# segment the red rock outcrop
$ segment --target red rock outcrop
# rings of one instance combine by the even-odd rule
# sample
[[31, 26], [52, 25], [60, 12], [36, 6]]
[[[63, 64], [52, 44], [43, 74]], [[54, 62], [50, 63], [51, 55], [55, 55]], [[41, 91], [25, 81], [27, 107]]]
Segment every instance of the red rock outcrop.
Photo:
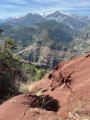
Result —
[[[37, 104], [36, 104], [38, 101], [38, 108], [42, 108], [43, 114], [41, 116], [43, 120], [48, 120], [51, 115], [52, 117], [52, 114], [57, 114], [58, 116], [62, 116], [63, 118], [67, 118], [69, 113], [76, 112], [77, 114], [81, 114], [83, 113], [89, 115], [90, 115], [90, 52], [89, 54], [73, 59], [69, 61], [58, 64], [50, 74], [34, 84], [35, 85], [36, 85], [38, 89], [42, 90], [42, 95], [41, 95], [37, 97], [36, 95], [29, 93], [31, 94], [26, 95], [22, 95], [15, 97], [10, 100], [7, 101], [1, 105], [0, 106], [0, 120], [24, 120], [24, 118], [27, 120], [31, 119], [32, 120], [36, 120], [34, 119], [35, 117], [39, 118], [40, 117], [39, 113], [37, 116], [35, 113], [36, 112], [29, 112], [29, 109], [37, 107]], [[29, 108], [30, 107], [27, 111], [28, 106], [24, 104], [22, 104], [26, 102], [27, 103], [29, 103]], [[55, 116], [53, 116], [52, 120], [56, 120]], [[27, 96], [30, 98], [27, 100], [25, 96]], [[45, 114], [47, 114], [47, 118], [46, 119]], [[45, 96], [44, 98], [43, 100], [43, 96]], [[14, 102], [13, 100], [15, 100], [15, 104]], [[50, 102], [53, 101], [54, 99], [54, 102]], [[32, 117], [34, 118], [29, 118]], [[47, 100], [46, 98], [47, 96]], [[55, 103], [56, 101], [56, 105]]]
[[48, 90], [43, 94], [48, 94], [58, 101], [59, 101], [60, 107], [57, 113], [59, 115], [63, 116], [67, 116], [69, 112], [76, 110], [80, 112], [81, 111], [88, 111], [88, 114], [90, 114], [90, 52], [89, 54], [73, 59], [69, 61], [58, 64], [54, 69], [53, 72], [48, 75], [48, 77], [47, 77], [42, 80], [38, 82], [38, 87], [42, 88], [43, 90], [46, 89]]

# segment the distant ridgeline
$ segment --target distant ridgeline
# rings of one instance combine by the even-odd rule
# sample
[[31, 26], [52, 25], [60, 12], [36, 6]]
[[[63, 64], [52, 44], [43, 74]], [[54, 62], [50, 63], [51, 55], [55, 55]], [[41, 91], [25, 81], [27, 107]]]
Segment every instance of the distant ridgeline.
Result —
[[30, 13], [25, 16], [19, 18], [11, 19], [8, 22], [7, 19], [3, 25], [1, 21], [0, 28], [1, 30], [2, 28], [5, 32], [3, 34], [4, 37], [10, 36], [9, 37], [14, 39], [18, 47], [18, 49], [17, 51], [19, 55], [27, 61], [29, 61], [35, 64], [36, 63], [37, 63], [36, 66], [41, 64], [43, 67], [46, 66], [50, 68], [51, 69], [59, 63], [59, 62], [68, 60], [85, 53], [89, 52], [90, 46], [90, 26], [89, 28], [90, 21], [89, 17], [85, 16], [81, 16], [68, 14], [62, 13], [58, 11], [55, 11], [55, 12], [45, 15], [34, 14]]

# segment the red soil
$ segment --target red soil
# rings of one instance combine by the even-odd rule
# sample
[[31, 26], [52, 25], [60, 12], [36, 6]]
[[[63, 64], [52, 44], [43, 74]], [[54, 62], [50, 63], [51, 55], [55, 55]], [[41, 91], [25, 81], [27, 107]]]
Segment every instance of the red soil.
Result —
[[[1, 105], [0, 106], [0, 120], [39, 120], [40, 117], [40, 120], [56, 120], [56, 114], [65, 118], [67, 118], [70, 111], [71, 112], [75, 111], [79, 114], [83, 113], [86, 114], [90, 115], [90, 52], [88, 55], [82, 56], [74, 59], [67, 62], [60, 63], [59, 65], [54, 68], [53, 72], [49, 74], [49, 75], [38, 82], [34, 83], [37, 87], [42, 89], [43, 95], [39, 96], [39, 97], [33, 94], [23, 95], [17, 96], [7, 101]], [[43, 108], [39, 110], [38, 111], [34, 109], [37, 108]], [[52, 119], [50, 118], [51, 116], [52, 118]]]

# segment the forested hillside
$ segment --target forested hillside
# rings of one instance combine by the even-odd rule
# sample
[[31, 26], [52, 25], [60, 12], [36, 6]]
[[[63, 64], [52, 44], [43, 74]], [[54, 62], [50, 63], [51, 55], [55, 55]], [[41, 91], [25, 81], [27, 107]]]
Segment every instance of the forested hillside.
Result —
[[10, 25], [4, 24], [5, 25], [0, 25], [0, 28], [6, 31], [4, 33], [4, 37], [10, 36], [8, 37], [13, 38], [14, 38], [17, 45], [18, 43], [19, 47], [21, 44], [21, 46], [26, 47], [31, 44], [38, 41], [41, 41], [45, 43], [46, 42], [52, 41], [62, 43], [64, 44], [69, 42], [73, 40], [75, 33], [75, 31], [70, 29], [70, 28], [62, 24], [55, 22], [41, 22], [43, 23], [38, 23], [30, 27], [31, 26], [25, 27], [15, 27]]
[[[15, 42], [19, 48], [18, 50], [25, 50], [20, 52], [19, 51], [19, 55], [21, 55], [24, 59], [29, 61], [31, 62], [35, 62], [39, 64], [43, 64], [48, 65], [51, 69], [61, 61], [65, 59], [67, 59], [73, 57], [76, 53], [72, 56], [71, 54], [68, 58], [67, 57], [65, 58], [64, 56], [67, 56], [69, 52], [67, 52], [70, 48], [69, 42], [70, 43], [72, 41], [75, 36], [77, 36], [76, 32], [68, 27], [60, 23], [48, 21], [46, 22], [44, 22], [38, 23], [32, 26], [24, 27], [16, 27], [9, 25], [5, 24], [0, 26], [1, 29], [5, 30], [5, 31], [3, 35], [5, 37], [9, 36], [10, 38], [14, 38], [15, 40]], [[45, 55], [44, 53], [45, 51]], [[46, 60], [43, 60], [44, 59]]]

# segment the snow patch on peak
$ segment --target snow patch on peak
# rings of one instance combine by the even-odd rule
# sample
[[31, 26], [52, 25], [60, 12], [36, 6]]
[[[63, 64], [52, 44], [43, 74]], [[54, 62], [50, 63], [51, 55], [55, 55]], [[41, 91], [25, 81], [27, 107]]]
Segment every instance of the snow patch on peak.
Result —
[[11, 18], [17, 18], [15, 19], [21, 18], [19, 16], [15, 16]]
[[[58, 11], [52, 11], [52, 12], [48, 12], [48, 13], [39, 13], [41, 16], [45, 17]], [[59, 11], [58, 12], [59, 12]]]
[[46, 17], [49, 15], [57, 13], [56, 14], [58, 13], [59, 15], [59, 13], [63, 15], [72, 16], [72, 15], [68, 13], [64, 13], [60, 11], [51, 11], [53, 12], [43, 13], [39, 13], [41, 16]]

